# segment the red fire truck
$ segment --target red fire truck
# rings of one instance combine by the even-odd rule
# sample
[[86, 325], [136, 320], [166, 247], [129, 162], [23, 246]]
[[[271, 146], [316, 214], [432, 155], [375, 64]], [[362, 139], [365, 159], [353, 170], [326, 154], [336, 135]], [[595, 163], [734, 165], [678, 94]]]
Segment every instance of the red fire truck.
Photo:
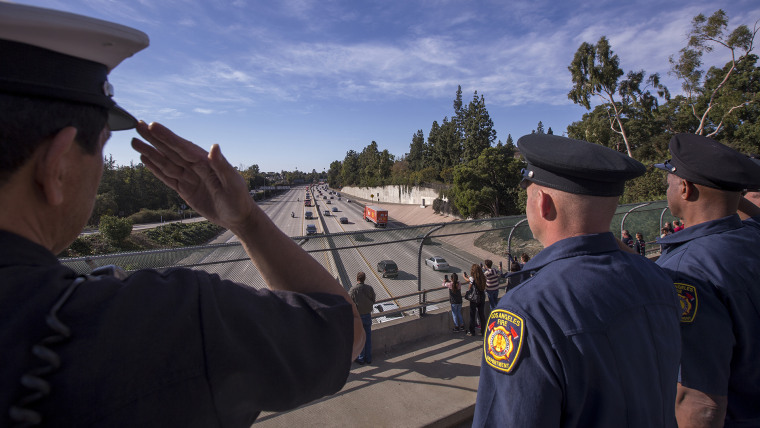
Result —
[[364, 209], [363, 217], [365, 221], [372, 222], [375, 224], [375, 227], [386, 227], [388, 220], [388, 211], [384, 209], [374, 206], [365, 206]]

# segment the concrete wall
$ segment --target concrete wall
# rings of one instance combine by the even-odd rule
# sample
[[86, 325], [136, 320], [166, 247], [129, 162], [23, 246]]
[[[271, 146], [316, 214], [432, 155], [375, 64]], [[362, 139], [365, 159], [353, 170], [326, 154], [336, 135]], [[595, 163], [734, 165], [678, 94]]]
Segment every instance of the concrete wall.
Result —
[[[372, 324], [372, 349], [373, 355], [381, 355], [389, 352], [395, 348], [436, 334], [443, 334], [447, 333], [463, 335], [465, 332], [453, 333], [452, 329], [454, 325], [450, 307], [446, 307], [427, 313], [424, 317], [413, 316], [405, 317], [384, 323]], [[465, 301], [462, 311], [465, 326], [469, 328], [469, 304]], [[487, 315], [490, 308], [487, 301], [485, 307]]]
[[[415, 187], [392, 185], [393, 186], [373, 187], [356, 187], [348, 186], [341, 189], [341, 193], [358, 198], [380, 202], [416, 205], [423, 205], [428, 206], [432, 205], [434, 199], [438, 198], [438, 191], [431, 188]], [[374, 194], [374, 199], [369, 196]]]

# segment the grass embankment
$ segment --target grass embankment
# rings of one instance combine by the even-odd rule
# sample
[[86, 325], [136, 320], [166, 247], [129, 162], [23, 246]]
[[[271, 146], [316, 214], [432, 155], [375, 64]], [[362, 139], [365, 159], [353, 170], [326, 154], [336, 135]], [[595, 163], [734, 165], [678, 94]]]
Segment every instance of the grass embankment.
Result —
[[78, 237], [68, 248], [61, 253], [58, 257], [76, 257], [100, 255], [123, 252], [141, 251], [168, 248], [173, 248], [202, 245], [219, 235], [225, 229], [207, 221], [191, 223], [171, 223], [148, 230], [131, 233], [129, 237], [120, 242], [109, 241], [103, 234], [97, 233]]

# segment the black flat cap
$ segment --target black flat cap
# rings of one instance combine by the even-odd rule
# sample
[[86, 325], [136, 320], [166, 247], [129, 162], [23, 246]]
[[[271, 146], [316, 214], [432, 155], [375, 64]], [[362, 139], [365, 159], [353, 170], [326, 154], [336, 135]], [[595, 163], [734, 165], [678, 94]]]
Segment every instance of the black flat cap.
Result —
[[619, 196], [623, 194], [625, 181], [643, 175], [647, 168], [639, 162], [623, 154], [603, 146], [569, 138], [546, 134], [530, 134], [520, 138], [516, 144], [527, 162], [527, 166], [523, 171], [523, 178], [539, 185], [575, 194], [598, 196]]
[[721, 190], [732, 191], [739, 191], [749, 188], [755, 188], [760, 187], [760, 168], [749, 158], [741, 153], [710, 138], [693, 134], [684, 133], [675, 135], [670, 139], [669, 148], [672, 158], [664, 163], [653, 165], [690, 182]]
[[107, 74], [123, 60], [149, 45], [148, 36], [137, 30], [117, 24], [79, 15], [48, 9], [0, 1], [0, 92], [15, 95], [75, 102], [99, 106], [109, 110], [109, 126], [113, 131], [134, 128], [136, 119], [113, 101], [113, 87], [107, 80]]

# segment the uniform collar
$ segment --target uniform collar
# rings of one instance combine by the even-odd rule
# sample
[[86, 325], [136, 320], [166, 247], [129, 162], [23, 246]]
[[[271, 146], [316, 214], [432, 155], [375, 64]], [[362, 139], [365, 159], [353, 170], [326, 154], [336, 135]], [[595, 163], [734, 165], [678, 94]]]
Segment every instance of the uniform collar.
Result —
[[550, 263], [561, 259], [602, 253], [620, 250], [614, 236], [610, 231], [604, 233], [583, 235], [564, 239], [556, 242], [548, 247], [542, 250], [525, 264], [522, 270], [534, 273]]
[[0, 267], [13, 266], [35, 266], [54, 265], [59, 264], [58, 259], [49, 250], [42, 246], [16, 234], [4, 230], [0, 230]]
[[742, 228], [743, 224], [737, 213], [729, 216], [705, 222], [682, 229], [677, 232], [655, 240], [658, 244], [669, 245], [677, 245], [698, 238], [714, 234], [722, 233], [733, 230]]

